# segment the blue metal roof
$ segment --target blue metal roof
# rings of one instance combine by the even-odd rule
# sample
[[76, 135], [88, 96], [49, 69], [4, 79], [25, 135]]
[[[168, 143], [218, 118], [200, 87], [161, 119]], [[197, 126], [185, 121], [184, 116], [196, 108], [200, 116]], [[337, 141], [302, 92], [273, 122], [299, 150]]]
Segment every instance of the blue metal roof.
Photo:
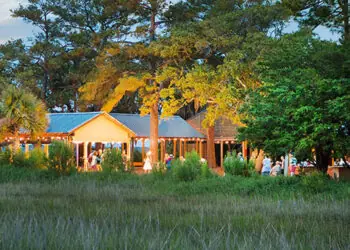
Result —
[[[104, 112], [83, 112], [81, 113], [52, 113], [48, 114], [49, 122], [49, 126], [46, 132], [49, 133], [70, 133], [76, 128], [80, 126]], [[204, 135], [200, 133], [179, 116], [175, 116], [163, 119], [159, 119], [159, 136], [162, 137], [172, 138], [176, 137], [189, 138], [204, 138]], [[127, 127], [134, 132], [137, 136], [142, 137], [149, 137], [150, 131], [150, 116], [141, 116], [138, 114], [131, 114], [111, 113], [110, 115], [115, 119]]]
[[[163, 119], [159, 119], [159, 137], [176, 138], [182, 137], [185, 138], [204, 138], [204, 135], [200, 133], [196, 130], [183, 119], [177, 115], [172, 117], [165, 118]], [[136, 133], [137, 136], [142, 137], [149, 137], [150, 133], [150, 115], [142, 116], [138, 114], [128, 114], [114, 113], [110, 113], [110, 115]]]
[[85, 112], [83, 113], [52, 113], [48, 114], [49, 124], [48, 128], [46, 132], [49, 133], [68, 133], [95, 117], [102, 113], [100, 112]]

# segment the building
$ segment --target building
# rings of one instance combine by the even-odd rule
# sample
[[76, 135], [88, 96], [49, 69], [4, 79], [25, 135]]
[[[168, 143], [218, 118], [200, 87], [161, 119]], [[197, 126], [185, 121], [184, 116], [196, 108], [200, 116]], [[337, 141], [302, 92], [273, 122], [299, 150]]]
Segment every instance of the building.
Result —
[[[120, 146], [121, 150], [127, 155], [127, 158], [137, 166], [141, 165], [145, 156], [145, 146], [148, 142], [150, 129], [150, 117], [136, 114], [125, 114], [98, 112], [91, 112], [83, 113], [54, 113], [48, 114], [49, 125], [45, 133], [35, 139], [31, 138], [29, 134], [22, 132], [20, 140], [28, 153], [30, 144], [40, 144], [44, 146], [44, 151], [48, 154], [50, 143], [54, 140], [63, 140], [73, 144], [75, 148], [77, 166], [87, 166], [87, 160], [89, 155], [93, 149], [97, 150], [106, 147]], [[178, 116], [175, 116], [164, 119], [159, 119], [159, 141], [160, 161], [164, 161], [164, 156], [167, 150], [167, 146], [171, 146], [171, 153], [178, 156], [184, 156], [186, 152], [195, 149], [200, 155], [203, 149], [203, 144], [205, 140], [205, 136], [193, 128], [184, 120]], [[141, 146], [141, 161], [137, 162], [133, 162], [133, 153], [135, 148], [139, 143]], [[15, 139], [10, 136], [4, 139], [8, 145]]]
[[[222, 118], [215, 122], [214, 129], [215, 153], [217, 166], [223, 166], [223, 160], [227, 152], [231, 151], [242, 152], [244, 158], [246, 158], [250, 155], [249, 148], [246, 142], [241, 142], [237, 140], [237, 133], [238, 125], [233, 123], [230, 119]], [[207, 128], [204, 128], [202, 124], [204, 119], [205, 119], [206, 111], [204, 111], [199, 113], [186, 121], [199, 132], [205, 135], [207, 134]], [[207, 154], [206, 149], [206, 142], [205, 145], [203, 154], [205, 158]]]

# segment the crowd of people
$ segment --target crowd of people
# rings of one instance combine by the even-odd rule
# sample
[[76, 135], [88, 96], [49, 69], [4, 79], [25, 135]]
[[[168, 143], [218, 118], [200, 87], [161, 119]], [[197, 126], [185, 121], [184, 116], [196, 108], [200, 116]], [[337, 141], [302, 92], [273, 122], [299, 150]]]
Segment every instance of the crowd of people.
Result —
[[[282, 157], [273, 164], [273, 162], [269, 156], [265, 155], [264, 159], [262, 163], [262, 167], [261, 174], [264, 176], [278, 176], [283, 174], [284, 172], [284, 164], [285, 160], [284, 157]], [[306, 161], [299, 164], [298, 164], [297, 160], [293, 155], [290, 159], [289, 164], [289, 170], [290, 176], [294, 176], [298, 167], [308, 166]]]

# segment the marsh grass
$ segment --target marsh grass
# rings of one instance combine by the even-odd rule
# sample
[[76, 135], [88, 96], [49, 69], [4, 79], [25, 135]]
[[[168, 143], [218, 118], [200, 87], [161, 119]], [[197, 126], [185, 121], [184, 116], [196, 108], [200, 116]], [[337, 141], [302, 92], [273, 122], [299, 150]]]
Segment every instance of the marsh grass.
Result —
[[[2, 182], [0, 186], [0, 249], [349, 249], [350, 228], [349, 191], [349, 183], [327, 183], [330, 187], [315, 195], [302, 191], [304, 195], [293, 195], [298, 189], [303, 190], [303, 182], [296, 179], [281, 180], [269, 178], [213, 178], [190, 182], [175, 182], [172, 177], [165, 175], [164, 179], [154, 178], [150, 175], [144, 176], [121, 174], [109, 175], [101, 174], [76, 175], [50, 180], [44, 178], [41, 182], [29, 180]], [[264, 186], [268, 186], [266, 191], [256, 192]], [[340, 189], [342, 193], [336, 193], [333, 185]], [[271, 192], [277, 188], [281, 188], [276, 192]], [[252, 186], [257, 182], [258, 188]]]

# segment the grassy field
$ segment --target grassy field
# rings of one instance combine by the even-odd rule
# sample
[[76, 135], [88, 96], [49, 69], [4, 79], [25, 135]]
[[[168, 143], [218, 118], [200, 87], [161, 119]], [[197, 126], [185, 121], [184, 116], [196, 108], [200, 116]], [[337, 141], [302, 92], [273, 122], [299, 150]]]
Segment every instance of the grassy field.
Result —
[[0, 249], [350, 249], [350, 184], [343, 182], [337, 183], [329, 180], [289, 178], [266, 178], [218, 177], [187, 183], [176, 181], [170, 177], [150, 176], [92, 174], [78, 175], [61, 178], [51, 178], [47, 173], [1, 168], [0, 175]]

